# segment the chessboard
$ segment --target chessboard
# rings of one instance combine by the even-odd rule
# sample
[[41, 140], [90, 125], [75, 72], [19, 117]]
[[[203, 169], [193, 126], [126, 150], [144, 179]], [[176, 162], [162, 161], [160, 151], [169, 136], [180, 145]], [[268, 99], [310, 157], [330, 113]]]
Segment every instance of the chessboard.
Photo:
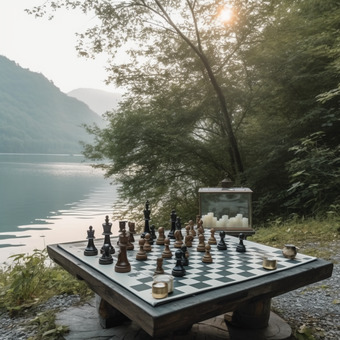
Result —
[[[212, 258], [212, 263], [203, 263], [202, 259], [205, 253], [197, 251], [198, 240], [196, 236], [192, 243], [192, 247], [188, 248], [189, 254], [189, 265], [185, 267], [186, 274], [182, 277], [174, 277], [173, 292], [163, 299], [155, 299], [152, 295], [152, 285], [157, 264], [157, 258], [160, 258], [164, 249], [164, 245], [158, 245], [154, 242], [151, 252], [147, 252], [147, 260], [141, 261], [136, 259], [136, 255], [139, 249], [138, 242], [138, 237], [135, 237], [134, 250], [127, 251], [128, 259], [131, 266], [131, 271], [126, 273], [115, 272], [114, 268], [119, 250], [117, 243], [118, 237], [112, 237], [111, 242], [115, 249], [113, 256], [113, 263], [108, 265], [99, 264], [100, 253], [95, 256], [84, 256], [85, 242], [58, 244], [59, 247], [123, 287], [151, 305], [155, 306], [186, 297], [196, 295], [211, 290], [235, 284], [267, 275], [273, 275], [277, 272], [286, 270], [315, 260], [317, 258], [298, 253], [295, 259], [291, 260], [286, 258], [282, 255], [282, 250], [245, 240], [243, 241], [246, 248], [245, 252], [235, 251], [240, 240], [236, 237], [225, 235], [225, 242], [227, 246], [227, 250], [219, 250], [216, 245], [211, 245], [210, 253]], [[171, 259], [163, 258], [163, 268], [166, 274], [171, 274], [176, 264], [174, 240], [171, 240], [170, 248], [173, 255]], [[276, 259], [277, 265], [276, 270], [268, 270], [263, 268], [263, 257]], [[95, 245], [99, 250], [102, 246], [103, 240], [95, 239]], [[205, 237], [207, 241], [211, 234], [209, 230], [205, 230]]]

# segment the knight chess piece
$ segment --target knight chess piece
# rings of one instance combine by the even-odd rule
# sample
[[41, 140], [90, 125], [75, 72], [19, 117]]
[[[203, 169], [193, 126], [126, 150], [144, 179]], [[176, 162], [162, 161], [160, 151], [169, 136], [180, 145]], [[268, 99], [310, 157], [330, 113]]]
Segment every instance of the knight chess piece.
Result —
[[123, 231], [119, 236], [119, 245], [120, 249], [118, 254], [118, 258], [115, 267], [115, 271], [119, 273], [123, 273], [130, 272], [131, 270], [131, 266], [128, 260], [127, 255], [127, 249], [128, 237], [125, 230], [123, 230]]
[[227, 248], [227, 246], [224, 239], [225, 239], [225, 231], [222, 231], [218, 234], [220, 235], [220, 239], [217, 245], [217, 248], [220, 250], [226, 250]]
[[99, 259], [99, 264], [105, 265], [112, 264], [113, 262], [113, 258], [110, 252], [110, 245], [108, 244], [104, 244], [102, 248], [103, 250], [102, 255]]
[[87, 236], [88, 242], [87, 246], [84, 251], [84, 255], [87, 256], [94, 256], [98, 254], [98, 251], [94, 244], [94, 238], [95, 240], [94, 234], [95, 232], [92, 226], [90, 226], [88, 231], [87, 232]]
[[101, 249], [101, 253], [105, 252], [104, 251], [104, 245], [109, 245], [109, 250], [111, 254], [113, 254], [115, 253], [115, 249], [112, 245], [111, 242], [110, 237], [112, 233], [111, 231], [112, 225], [113, 224], [109, 222], [109, 218], [110, 217], [106, 216], [105, 221], [106, 222], [102, 224], [103, 230], [102, 236], [103, 234], [104, 236], [104, 243]]
[[182, 263], [183, 255], [183, 253], [181, 249], [177, 249], [175, 253], [176, 260], [176, 264], [172, 271], [172, 275], [176, 277], [183, 277], [186, 273], [186, 271]]
[[242, 233], [240, 233], [239, 236], [239, 244], [237, 246], [236, 251], [239, 252], [246, 252], [246, 248], [243, 242], [244, 238], [245, 240], [245, 235]]

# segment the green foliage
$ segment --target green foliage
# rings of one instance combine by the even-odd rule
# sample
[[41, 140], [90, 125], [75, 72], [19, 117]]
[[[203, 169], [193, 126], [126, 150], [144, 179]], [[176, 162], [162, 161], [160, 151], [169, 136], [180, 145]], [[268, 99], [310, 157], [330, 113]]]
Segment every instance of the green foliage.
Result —
[[0, 285], [1, 289], [0, 298], [0, 308], [6, 308], [12, 314], [14, 314], [31, 307], [46, 300], [52, 296], [59, 294], [78, 294], [84, 299], [92, 293], [83, 282], [76, 280], [60, 267], [49, 264], [49, 262], [46, 250], [36, 250], [31, 254], [21, 254], [10, 256], [12, 263], [7, 267], [0, 270]]
[[83, 103], [63, 93], [44, 77], [41, 75], [22, 68], [18, 65], [4, 57], [0, 55], [0, 152], [35, 153], [76, 153], [81, 151], [80, 141], [92, 142], [81, 124], [101, 123], [101, 118], [93, 112]]

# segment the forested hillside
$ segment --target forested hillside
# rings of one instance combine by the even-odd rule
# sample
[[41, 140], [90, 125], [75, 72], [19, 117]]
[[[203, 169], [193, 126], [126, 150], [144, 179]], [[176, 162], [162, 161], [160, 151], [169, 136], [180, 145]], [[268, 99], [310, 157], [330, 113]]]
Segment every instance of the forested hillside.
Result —
[[52, 83], [41, 74], [35, 73], [21, 67], [4, 56], [0, 56], [0, 152], [47, 153], [76, 153], [81, 151], [80, 141], [90, 142], [91, 138], [85, 130], [82, 125], [96, 123], [102, 126], [102, 120], [97, 114], [90, 110], [88, 106], [82, 102], [63, 93]]

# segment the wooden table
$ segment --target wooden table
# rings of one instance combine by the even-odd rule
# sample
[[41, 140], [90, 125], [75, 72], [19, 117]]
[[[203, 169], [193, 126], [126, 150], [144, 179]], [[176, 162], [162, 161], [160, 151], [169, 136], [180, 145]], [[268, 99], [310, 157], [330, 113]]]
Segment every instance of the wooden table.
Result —
[[47, 246], [49, 256], [66, 270], [77, 278], [85, 281], [92, 290], [113, 307], [130, 319], [134, 321], [151, 336], [156, 337], [167, 335], [177, 330], [186, 329], [195, 323], [229, 312], [234, 311], [234, 317], [232, 321], [242, 327], [247, 328], [265, 327], [268, 322], [271, 298], [278, 295], [327, 278], [332, 275], [333, 264], [320, 259], [292, 268], [283, 271], [279, 271], [266, 276], [253, 279], [226, 287], [218, 288], [193, 296], [189, 296], [161, 305], [153, 306], [147, 303], [115, 282], [64, 250], [56, 244]]

